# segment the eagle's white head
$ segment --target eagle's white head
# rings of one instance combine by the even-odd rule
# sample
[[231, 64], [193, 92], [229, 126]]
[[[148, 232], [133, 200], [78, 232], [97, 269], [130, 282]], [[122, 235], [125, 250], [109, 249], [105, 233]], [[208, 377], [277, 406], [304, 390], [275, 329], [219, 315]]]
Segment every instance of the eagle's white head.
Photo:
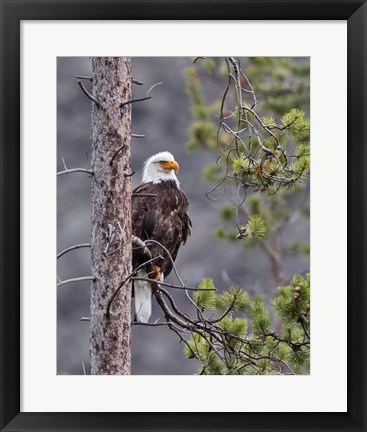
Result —
[[179, 164], [175, 160], [173, 155], [169, 151], [165, 151], [156, 154], [152, 156], [144, 163], [143, 174], [142, 179], [143, 183], [150, 182], [157, 184], [163, 181], [174, 180], [178, 188], [180, 184], [175, 174], [175, 170], [177, 173], [179, 170]]

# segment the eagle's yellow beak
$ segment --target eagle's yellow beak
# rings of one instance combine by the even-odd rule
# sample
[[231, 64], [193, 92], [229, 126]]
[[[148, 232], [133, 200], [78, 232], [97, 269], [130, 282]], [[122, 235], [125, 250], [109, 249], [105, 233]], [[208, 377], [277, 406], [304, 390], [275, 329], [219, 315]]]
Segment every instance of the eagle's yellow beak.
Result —
[[177, 172], [179, 172], [179, 164], [175, 161], [168, 161], [166, 162], [162, 162], [160, 163], [163, 169], [166, 170], [172, 170], [172, 169], [176, 171]]

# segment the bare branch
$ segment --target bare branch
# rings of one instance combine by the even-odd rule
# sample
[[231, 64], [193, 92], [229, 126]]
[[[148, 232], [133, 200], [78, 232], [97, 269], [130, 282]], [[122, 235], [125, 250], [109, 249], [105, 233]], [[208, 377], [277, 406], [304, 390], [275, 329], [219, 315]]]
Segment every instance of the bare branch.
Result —
[[147, 97], [149, 94], [155, 87], [160, 85], [164, 83], [163, 82], [159, 82], [151, 86], [147, 92]]
[[147, 323], [135, 321], [132, 321], [131, 324], [133, 326], [145, 326], [152, 327], [165, 326], [169, 326], [173, 324], [169, 322], [155, 323]]
[[95, 281], [95, 278], [92, 276], [84, 276], [86, 277], [82, 277], [74, 278], [62, 281], [57, 284], [57, 288], [58, 287], [71, 283], [73, 283], [85, 281]]
[[308, 322], [308, 321], [303, 313], [299, 317], [299, 321], [301, 324], [304, 332], [307, 338], [310, 340], [310, 335], [308, 331], [306, 326]]
[[78, 80], [78, 84], [82, 90], [83, 92], [88, 98], [99, 106], [100, 106], [100, 102], [92, 95], [91, 95], [85, 87], [82, 81], [80, 80]]
[[[192, 291], [217, 291], [213, 288], [198, 288], [194, 287], [180, 286], [168, 283], [162, 282], [158, 281], [159, 286], [163, 286], [174, 289]], [[131, 281], [132, 280], [144, 281], [152, 283], [157, 283], [157, 280], [148, 278], [140, 277], [131, 277]], [[155, 259], [160, 258], [162, 257], [158, 257], [151, 259], [153, 260], [157, 260]], [[148, 264], [148, 262], [144, 263], [143, 262], [144, 265]]]
[[77, 79], [84, 80], [88, 80], [92, 82], [92, 77], [88, 76], [76, 76]]
[[66, 165], [66, 163], [63, 157], [61, 155], [61, 157], [63, 164], [65, 170], [67, 171], [68, 169]]
[[133, 104], [134, 103], [143, 101], [151, 99], [151, 96], [147, 96], [149, 97], [146, 97], [138, 99], [133, 99], [120, 104], [120, 108], [122, 108], [127, 105], [129, 104]]
[[138, 80], [133, 78], [132, 81], [133, 84], [140, 86], [144, 85], [144, 82]]
[[199, 56], [197, 57], [193, 60], [194, 65], [199, 59], [205, 59], [205, 57]]
[[84, 150], [86, 157], [86, 168], [88, 168], [89, 164], [89, 155], [87, 150]]
[[112, 166], [113, 162], [113, 161], [120, 151], [125, 148], [125, 144], [121, 146], [114, 154], [110, 161], [109, 165]]
[[132, 244], [133, 248], [138, 248], [142, 249], [141, 252], [144, 256], [146, 259], [150, 260], [152, 257], [150, 250], [147, 247], [144, 241], [142, 241], [139, 237], [132, 235]]
[[232, 311], [236, 301], [236, 298], [234, 297], [232, 302], [231, 304], [223, 314], [218, 318], [217, 319], [208, 321], [211, 324], [213, 324], [221, 321], [222, 320]]
[[137, 134], [133, 133], [132, 132], [131, 137], [136, 138], [145, 138], [145, 135], [143, 134]]
[[152, 283], [152, 291], [158, 303], [161, 307], [165, 314], [167, 320], [171, 321], [174, 323], [178, 324], [182, 328], [191, 330], [193, 325], [189, 323], [185, 320], [183, 320], [172, 313], [162, 296], [162, 292], [159, 289], [157, 283]]
[[75, 250], [81, 248], [89, 248], [92, 246], [88, 243], [82, 243], [84, 244], [79, 244], [69, 247], [65, 249], [57, 255], [57, 259], [58, 259], [70, 251]]
[[135, 171], [130, 172], [132, 173], [124, 173], [124, 177], [126, 178], [127, 177], [132, 177], [135, 173]]
[[[92, 77], [88, 76], [76, 76], [77, 79], [88, 80], [92, 82], [93, 81]], [[145, 85], [143, 84], [145, 83], [136, 79], [132, 79], [132, 83], [139, 86]]]
[[149, 96], [149, 93], [157, 86], [162, 84], [162, 82], [159, 82], [151, 86], [147, 92], [146, 97], [141, 98], [137, 99], [133, 99], [122, 103], [121, 105], [120, 103], [120, 108], [122, 108], [127, 105], [129, 104], [133, 104], [134, 103], [143, 101], [151, 99], [151, 96]]
[[67, 174], [74, 173], [78, 172], [85, 173], [92, 175], [94, 175], [93, 171], [91, 170], [86, 169], [82, 168], [75, 168], [73, 169], [68, 169], [57, 173], [57, 176], [61, 176]]

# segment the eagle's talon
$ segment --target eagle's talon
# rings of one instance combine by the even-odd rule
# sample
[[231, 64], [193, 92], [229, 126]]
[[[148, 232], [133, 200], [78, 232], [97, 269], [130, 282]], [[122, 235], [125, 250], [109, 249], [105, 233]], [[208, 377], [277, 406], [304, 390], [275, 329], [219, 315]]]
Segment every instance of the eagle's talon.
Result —
[[156, 281], [160, 281], [161, 275], [160, 271], [160, 267], [158, 266], [153, 266], [150, 278], [156, 280]]

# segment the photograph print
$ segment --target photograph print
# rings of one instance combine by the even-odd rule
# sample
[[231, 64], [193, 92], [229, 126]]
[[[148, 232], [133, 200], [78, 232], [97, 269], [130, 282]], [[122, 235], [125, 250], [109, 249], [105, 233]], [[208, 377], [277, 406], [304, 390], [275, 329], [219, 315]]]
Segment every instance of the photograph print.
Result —
[[57, 375], [310, 375], [311, 323], [310, 288], [310, 57], [196, 57], [57, 57]]

